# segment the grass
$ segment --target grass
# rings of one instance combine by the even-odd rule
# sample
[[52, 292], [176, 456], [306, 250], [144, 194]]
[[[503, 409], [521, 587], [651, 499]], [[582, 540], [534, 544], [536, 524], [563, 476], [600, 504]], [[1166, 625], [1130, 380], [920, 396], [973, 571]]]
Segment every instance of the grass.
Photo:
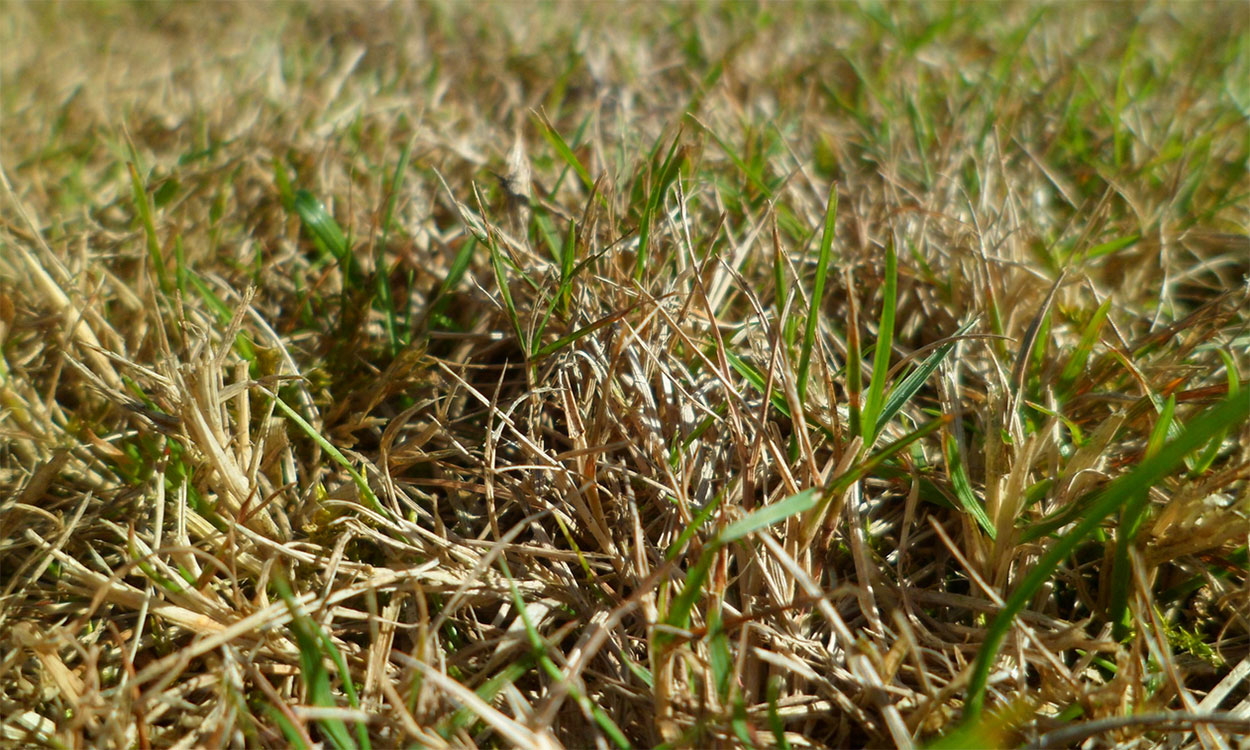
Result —
[[0, 745], [170, 747], [1230, 747], [1249, 733], [1250, 345], [1250, 18], [1238, 4], [1072, 5], [373, 5], [281, 6], [101, 3], [5, 6], [0, 46]]

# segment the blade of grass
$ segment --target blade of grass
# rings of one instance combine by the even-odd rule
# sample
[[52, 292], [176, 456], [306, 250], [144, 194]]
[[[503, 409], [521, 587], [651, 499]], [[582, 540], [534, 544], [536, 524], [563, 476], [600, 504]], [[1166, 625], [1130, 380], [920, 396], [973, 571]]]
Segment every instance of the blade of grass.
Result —
[[639, 220], [639, 242], [634, 271], [634, 281], [641, 281], [647, 267], [650, 249], [651, 229], [656, 214], [662, 208], [664, 200], [669, 188], [679, 173], [680, 159], [675, 159], [682, 134], [680, 130], [674, 137], [656, 178], [656, 182], [652, 185]]
[[488, 227], [487, 232], [488, 247], [490, 252], [492, 267], [504, 306], [511, 322], [523, 355], [528, 359], [529, 355], [527, 342], [521, 321], [519, 316], [509, 287], [507, 274], [504, 263], [493, 233]]
[[756, 510], [745, 517], [727, 526], [715, 536], [715, 545], [723, 546], [795, 515], [808, 511], [816, 505], [819, 488], [810, 488], [785, 499]]
[[527, 608], [505, 559], [501, 556], [498, 561], [509, 585], [514, 609], [522, 620], [533, 656], [550, 678], [563, 684], [585, 712], [590, 713], [600, 728], [621, 750], [629, 750], [631, 744], [617, 725], [598, 705], [593, 703], [577, 686], [571, 683], [559, 667], [547, 654], [548, 645], [539, 633], [531, 619]]
[[356, 287], [363, 283], [363, 275], [345, 234], [320, 200], [307, 190], [299, 189], [294, 194], [292, 209], [300, 219], [303, 226], [314, 239], [314, 243], [337, 262], [345, 277], [345, 286]]
[[733, 659], [729, 647], [728, 637], [723, 626], [721, 608], [719, 603], [709, 608], [706, 639], [708, 646], [709, 660], [716, 694], [722, 703], [729, 701], [732, 675]]
[[454, 259], [446, 277], [440, 286], [439, 293], [440, 298], [446, 297], [458, 284], [464, 276], [471, 261], [473, 252], [479, 243], [476, 238], [470, 237], [466, 241]]
[[[330, 684], [329, 672], [325, 667], [326, 654], [322, 651], [324, 634], [314, 621], [304, 614], [285, 578], [279, 574], [273, 580], [276, 591], [286, 604], [291, 617], [289, 628], [298, 648], [300, 663], [300, 678], [305, 685], [311, 706], [332, 708], [338, 706]], [[324, 737], [338, 750], [353, 750], [358, 747], [349, 734], [343, 720], [335, 718], [323, 718], [315, 721]], [[350, 682], [350, 674], [340, 673], [340, 681], [345, 684]]]
[[1085, 251], [1083, 255], [1084, 260], [1089, 261], [1114, 253], [1132, 246], [1141, 239], [1140, 235], [1134, 234], [1097, 245]]
[[1109, 296], [1097, 309], [1084, 329], [1080, 340], [1070, 356], [1061, 373], [1059, 380], [1058, 389], [1061, 394], [1065, 395], [1069, 393], [1076, 379], [1084, 368], [1095, 342], [1097, 341], [1111, 304], [1111, 299]]
[[778, 702], [782, 681], [780, 677], [770, 679], [767, 687], [768, 713], [769, 726], [779, 750], [790, 750], [790, 745], [786, 737], [784, 722], [779, 713]]
[[165, 267], [162, 251], [154, 223], [154, 210], [136, 165], [138, 156], [130, 144], [131, 160], [126, 163], [131, 180], [132, 197], [143, 227], [150, 261], [157, 278], [159, 287], [163, 293], [168, 294], [172, 292], [172, 286]]
[[800, 401], [805, 402], [810, 373], [810, 361], [818, 329], [818, 324], [832, 251], [832, 246], [835, 235], [838, 198], [836, 182], [830, 189], [822, 235], [817, 262], [816, 272], [807, 321], [805, 326], [796, 379], [796, 386]]
[[[527, 673], [534, 665], [534, 659], [527, 654], [505, 666], [500, 672], [493, 675], [474, 692], [484, 703], [490, 704], [507, 688]], [[444, 716], [435, 727], [435, 731], [445, 739], [450, 739], [456, 731], [469, 728], [482, 720], [471, 708], [463, 705], [449, 716]]]
[[[731, 350], [726, 349], [726, 355], [730, 366], [744, 378], [760, 393], [766, 393], [766, 382], [764, 377], [754, 366], [742, 359]], [[779, 389], [773, 389], [771, 404], [783, 415], [789, 419], [793, 419], [789, 405], [785, 398], [784, 394], [779, 392]]]
[[685, 437], [675, 436], [669, 455], [669, 463], [671, 468], [677, 468], [679, 459], [683, 452], [689, 449], [691, 445], [700, 439], [717, 421], [717, 417], [723, 418], [728, 411], [728, 403], [721, 402], [713, 410], [716, 416], [710, 415], [705, 416], [695, 428]]
[[695, 534], [719, 508], [725, 497], [725, 493], [721, 492], [716, 495], [713, 501], [709, 502], [697, 513], [665, 552], [664, 558], [667, 563], [676, 559]]
[[362, 496], [368, 503], [371, 509], [389, 520], [394, 520], [392, 514], [380, 502], [369, 486], [367, 480], [352, 466], [350, 461], [332, 444], [314, 428], [307, 421], [275, 394], [270, 393], [277, 407], [328, 454], [347, 471], [353, 480]]
[[1066, 276], [1066, 268], [1053, 282], [1046, 296], [1023, 336], [1012, 372], [1011, 379], [1011, 386], [1013, 390], [1013, 398], [1022, 399], [1024, 387], [1034, 351], [1043, 331], [1045, 322], [1048, 317], [1057, 293]]
[[[726, 348], [725, 352], [727, 360], [732, 368], [748, 381], [750, 385], [762, 394], [766, 392], [766, 382], [763, 375], [751, 364], [743, 360], [730, 350]], [[771, 395], [771, 404], [784, 416], [789, 419], [793, 419], [790, 407], [784, 394], [780, 389], [774, 388]], [[822, 431], [825, 436], [832, 439], [833, 435], [831, 430], [810, 415], [804, 415], [807, 424]]]
[[1149, 488], [1159, 482], [1191, 453], [1209, 440], [1220, 430], [1229, 428], [1250, 418], [1250, 394], [1228, 398], [1213, 407], [1192, 422], [1186, 431], [1163, 447], [1155, 456], [1142, 462], [1136, 469], [1116, 480], [1096, 496], [1085, 516], [1071, 531], [1059, 538], [1051, 548], [1020, 583], [987, 629], [984, 643], [973, 666], [964, 711], [964, 725], [973, 725], [979, 720], [984, 704], [989, 675], [999, 648], [1017, 615], [1047, 581], [1059, 563], [1096, 530], [1105, 518], [1129, 502], [1141, 502]]
[[275, 706], [266, 704], [264, 708], [266, 714], [279, 728], [291, 748], [298, 750], [310, 750], [310, 746], [298, 729], [288, 716]]
[[814, 537], [815, 531], [823, 520], [831, 504], [845, 492], [850, 486], [878, 468], [882, 464], [913, 443], [949, 423], [950, 416], [946, 415], [934, 420], [882, 449], [865, 460], [861, 461], [843, 474], [833, 479], [823, 492], [818, 504], [812, 509], [802, 523], [800, 534], [801, 546], [808, 544]]
[[[702, 593], [702, 586], [718, 551], [728, 544], [794, 515], [809, 511], [815, 504], [820, 494], [819, 488], [810, 488], [778, 502], [759, 509], [723, 529], [706, 544], [699, 559], [687, 574], [683, 589], [673, 602], [663, 622], [667, 625], [680, 631], [687, 628], [694, 603]], [[663, 646], [675, 637], [669, 632], [657, 632], [657, 644]]]
[[[187, 265], [181, 236], [174, 239], [175, 272], [176, 286], [185, 299], [189, 297], [189, 287], [193, 287], [202, 300], [213, 312], [222, 326], [229, 326], [235, 314], [206, 283]], [[250, 363], [255, 362], [255, 350], [247, 333], [240, 331], [235, 338], [235, 350], [242, 358]]]
[[957, 443], [953, 436], [947, 435], [945, 441], [945, 455], [947, 462], [948, 472], [955, 495], [963, 509], [971, 515], [991, 540], [996, 539], [996, 530], [982, 504], [976, 497], [959, 454]]
[[561, 277], [561, 284], [556, 296], [557, 302], [566, 315], [568, 311], [569, 297], [572, 281], [575, 276], [578, 230], [578, 225], [575, 219], [570, 221], [567, 236], [562, 246], [560, 255]]
[[879, 435], [886, 425], [919, 391], [955, 347], [958, 338], [966, 334], [977, 323], [975, 318], [968, 321], [952, 334], [948, 343], [942, 345], [913, 370], [896, 386], [892, 388], [877, 418], [874, 434]]
[[530, 346], [531, 351], [538, 347], [543, 333], [550, 319], [559, 307], [566, 315], [568, 306], [567, 302], [574, 276], [577, 226], [575, 220], [572, 220], [565, 241], [562, 245], [559, 260], [561, 268], [561, 275], [558, 287], [552, 298], [547, 310], [533, 334]]
[[748, 750], [755, 750], [756, 746], [751, 738], [751, 726], [747, 714], [745, 701], [740, 694], [733, 702], [733, 713], [730, 721], [732, 730], [742, 746]]
[[[1214, 435], [1204, 451], [1194, 462], [1190, 472], [1190, 477], [1196, 477], [1206, 472], [1211, 466], [1221, 450], [1227, 435], [1227, 431], [1221, 431]], [[1229, 397], [1236, 397], [1242, 388], [1236, 365], [1231, 354], [1226, 349], [1218, 349], [1217, 352], [1223, 361], [1225, 366]]]
[[[1130, 635], [1132, 628], [1132, 615], [1128, 607], [1132, 586], [1132, 573], [1130, 565], [1129, 551], [1135, 540], [1148, 506], [1148, 496], [1132, 500], [1121, 510], [1113, 559], [1108, 617], [1113, 626], [1112, 637], [1121, 642]], [[1176, 401], [1174, 395], [1169, 397], [1149, 437], [1145, 454], [1147, 460], [1158, 454], [1168, 435], [1172, 424]]]
[[881, 426], [878, 422], [878, 417], [882, 410], [885, 394], [886, 379], [893, 346], [894, 323], [897, 303], [897, 258], [893, 242], [887, 244], [886, 255], [885, 282], [881, 315], [878, 330], [877, 340], [874, 346], [874, 361], [870, 380], [869, 389], [863, 412], [863, 424], [870, 430], [865, 437], [863, 450], [870, 450]]
[[847, 330], [847, 360], [846, 371], [848, 402], [848, 429], [851, 438], [863, 437], [863, 425], [861, 407], [862, 381], [862, 356], [860, 342], [858, 319], [858, 301], [848, 271], [846, 279], [848, 294], [849, 318]]
[[772, 189], [764, 181], [763, 175], [753, 168], [726, 142], [714, 131], [692, 114], [687, 113], [686, 118], [695, 123], [701, 130], [712, 138], [726, 155], [747, 178], [750, 184], [754, 187], [767, 199], [772, 197]]
[[643, 303], [636, 303], [630, 307], [607, 316], [562, 337], [540, 348], [530, 357], [533, 361], [550, 355], [603, 327], [611, 324], [623, 318], [639, 307]]
[[288, 174], [279, 157], [275, 156], [272, 161], [274, 176], [274, 183], [278, 193], [281, 202], [285, 210], [289, 212], [294, 211], [295, 193]]
[[399, 324], [394, 306], [385, 260], [385, 256], [396, 205], [411, 153], [411, 141], [402, 150], [392, 176], [382, 222], [380, 237], [376, 252], [375, 265], [376, 294], [384, 314], [383, 320], [390, 353], [393, 358], [407, 341], [401, 340]]
[[566, 164], [573, 169], [585, 188], [589, 191], [593, 186], [593, 181], [588, 171], [577, 157], [564, 139], [543, 114], [534, 111], [532, 115], [538, 124], [544, 137]]

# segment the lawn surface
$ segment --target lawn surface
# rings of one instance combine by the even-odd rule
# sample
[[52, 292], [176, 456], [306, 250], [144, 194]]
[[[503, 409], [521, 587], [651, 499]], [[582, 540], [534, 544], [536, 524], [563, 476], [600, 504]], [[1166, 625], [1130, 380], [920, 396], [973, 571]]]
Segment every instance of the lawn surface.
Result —
[[864, 746], [1233, 747], [1250, 733], [1250, 174], [1250, 13], [1244, 3], [804, 5], [5, 3], [0, 19], [0, 744], [60, 747], [860, 747]]

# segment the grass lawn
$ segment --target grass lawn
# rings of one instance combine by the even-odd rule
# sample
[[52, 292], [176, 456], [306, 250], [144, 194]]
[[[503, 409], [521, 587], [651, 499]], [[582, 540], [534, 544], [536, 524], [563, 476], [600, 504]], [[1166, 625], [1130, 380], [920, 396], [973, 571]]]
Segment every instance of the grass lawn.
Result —
[[7, 2], [0, 6], [0, 746], [155, 748], [1096, 747], [1231, 749], [1250, 736], [1250, 15], [1245, 3], [636, 4]]

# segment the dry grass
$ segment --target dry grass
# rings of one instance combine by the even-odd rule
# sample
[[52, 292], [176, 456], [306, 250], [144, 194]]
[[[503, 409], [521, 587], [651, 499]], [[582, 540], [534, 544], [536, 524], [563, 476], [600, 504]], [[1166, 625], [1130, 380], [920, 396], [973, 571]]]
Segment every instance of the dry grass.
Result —
[[1250, 388], [1249, 22], [1244, 4], [790, 6], [81, 4], [8, 4], [0, 15], [2, 129], [0, 223], [0, 744], [66, 747], [820, 746], [1005, 745], [1229, 748], [1250, 734]]

